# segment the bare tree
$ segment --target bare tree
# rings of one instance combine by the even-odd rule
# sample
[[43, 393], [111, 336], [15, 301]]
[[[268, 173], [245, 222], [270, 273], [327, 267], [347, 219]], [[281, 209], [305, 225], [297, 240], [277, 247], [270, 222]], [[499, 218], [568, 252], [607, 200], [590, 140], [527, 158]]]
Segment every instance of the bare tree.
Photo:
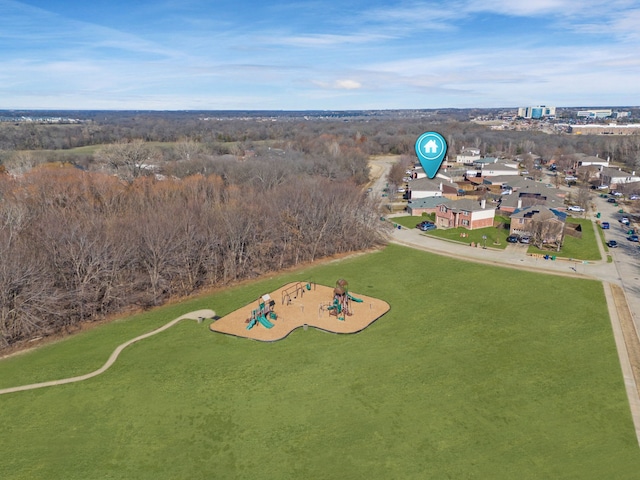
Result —
[[547, 210], [535, 214], [531, 219], [530, 230], [533, 240], [534, 245], [541, 249], [546, 245], [553, 244], [560, 248], [559, 241], [564, 227], [563, 222], [557, 219], [553, 213]]
[[136, 178], [152, 171], [155, 167], [159, 159], [159, 152], [150, 147], [147, 143], [140, 139], [136, 139], [131, 141], [121, 141], [114, 144], [106, 145], [96, 152], [96, 158], [101, 161], [109, 165], [118, 176], [123, 179], [130, 182]]

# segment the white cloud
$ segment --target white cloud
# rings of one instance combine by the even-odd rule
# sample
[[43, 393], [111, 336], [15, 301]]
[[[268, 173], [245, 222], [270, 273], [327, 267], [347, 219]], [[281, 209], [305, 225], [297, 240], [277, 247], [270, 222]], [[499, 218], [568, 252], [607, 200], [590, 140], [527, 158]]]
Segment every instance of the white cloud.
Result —
[[361, 82], [355, 80], [349, 79], [339, 79], [334, 81], [312, 80], [311, 83], [323, 89], [336, 90], [355, 90], [363, 88]]
[[337, 80], [335, 83], [336, 88], [349, 90], [358, 89], [362, 87], [362, 85], [360, 82], [353, 80], [346, 79], [344, 80]]

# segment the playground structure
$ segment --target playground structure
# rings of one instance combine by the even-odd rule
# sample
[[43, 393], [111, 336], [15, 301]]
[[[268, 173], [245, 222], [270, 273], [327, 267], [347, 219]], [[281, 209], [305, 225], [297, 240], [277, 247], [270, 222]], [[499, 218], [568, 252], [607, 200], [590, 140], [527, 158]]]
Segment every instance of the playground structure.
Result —
[[353, 315], [353, 311], [351, 302], [362, 303], [363, 300], [352, 296], [349, 292], [348, 282], [343, 279], [339, 279], [336, 283], [336, 285], [333, 291], [333, 300], [331, 304], [320, 304], [319, 312], [325, 309], [332, 315], [336, 316], [339, 320], [344, 321], [345, 317]]
[[269, 320], [277, 320], [277, 315], [273, 309], [276, 303], [269, 294], [265, 294], [258, 300], [258, 308], [251, 311], [251, 316], [245, 321], [247, 324], [246, 330], [250, 330], [259, 323], [269, 330], [275, 325]]
[[302, 299], [305, 291], [311, 291], [311, 289], [315, 290], [317, 284], [310, 282], [296, 282], [296, 283], [282, 290], [281, 295], [281, 305], [288, 305], [292, 304], [293, 300], [298, 298]]
[[[389, 305], [382, 300], [368, 296], [353, 293], [346, 282], [336, 283], [334, 287], [310, 282], [301, 281], [286, 284], [257, 299], [257, 304], [253, 301], [218, 319], [209, 326], [212, 331], [232, 336], [270, 342], [283, 339], [296, 329], [306, 330], [310, 327], [327, 332], [343, 334], [356, 333], [364, 329], [383, 315], [390, 309]], [[348, 311], [350, 321], [344, 321]], [[282, 306], [276, 302], [282, 300]], [[335, 287], [343, 288], [335, 291]], [[321, 309], [316, 310], [319, 304]]]

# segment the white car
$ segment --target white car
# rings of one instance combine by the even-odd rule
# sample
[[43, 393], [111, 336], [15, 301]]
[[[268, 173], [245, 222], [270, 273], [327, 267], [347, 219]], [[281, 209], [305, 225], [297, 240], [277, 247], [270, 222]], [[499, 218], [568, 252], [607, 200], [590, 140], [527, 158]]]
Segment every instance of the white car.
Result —
[[579, 206], [573, 205], [575, 206], [569, 206], [567, 210], [569, 211], [576, 212], [584, 212], [585, 210], [585, 209]]
[[610, 193], [613, 195], [619, 197], [619, 196], [623, 196], [623, 193], [615, 191]]

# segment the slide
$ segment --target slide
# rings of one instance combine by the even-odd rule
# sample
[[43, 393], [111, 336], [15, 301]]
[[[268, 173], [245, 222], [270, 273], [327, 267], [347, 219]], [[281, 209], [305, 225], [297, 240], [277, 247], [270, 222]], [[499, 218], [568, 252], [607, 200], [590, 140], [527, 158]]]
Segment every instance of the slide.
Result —
[[246, 329], [249, 330], [255, 326], [257, 322], [257, 319], [255, 318], [250, 321], [251, 322], [247, 325]]
[[349, 294], [347, 294], [348, 298], [352, 301], [356, 302], [357, 303], [362, 303], [363, 301], [362, 299], [356, 298], [352, 296]]
[[257, 317], [257, 321], [263, 325], [265, 327], [269, 329], [273, 327], [275, 325], [269, 321], [264, 315], [262, 315]]

